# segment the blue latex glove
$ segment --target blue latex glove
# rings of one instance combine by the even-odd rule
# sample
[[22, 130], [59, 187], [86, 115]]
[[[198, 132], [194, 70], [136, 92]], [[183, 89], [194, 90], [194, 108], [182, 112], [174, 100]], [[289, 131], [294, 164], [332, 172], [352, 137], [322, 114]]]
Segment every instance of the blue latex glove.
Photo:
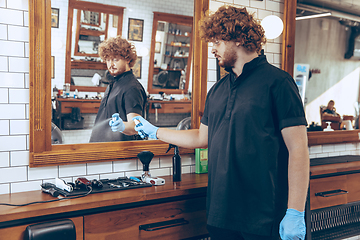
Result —
[[279, 230], [280, 236], [282, 240], [296, 240], [300, 239], [301, 240], [305, 239], [306, 230], [304, 214], [306, 212], [300, 212], [294, 209], [287, 209], [286, 213], [280, 224], [280, 228]]
[[109, 122], [110, 127], [113, 132], [123, 132], [125, 129], [125, 125], [123, 121], [119, 116], [119, 113], [115, 113], [112, 115], [112, 119]]
[[[158, 128], [159, 127], [154, 126], [147, 121], [142, 117], [141, 116], [137, 116], [132, 119], [136, 124], [135, 128], [134, 128], [142, 138], [148, 137], [153, 139], [157, 139], [156, 135]], [[137, 123], [137, 121], [141, 122], [139, 123]], [[136, 121], [134, 120], [138, 120]]]

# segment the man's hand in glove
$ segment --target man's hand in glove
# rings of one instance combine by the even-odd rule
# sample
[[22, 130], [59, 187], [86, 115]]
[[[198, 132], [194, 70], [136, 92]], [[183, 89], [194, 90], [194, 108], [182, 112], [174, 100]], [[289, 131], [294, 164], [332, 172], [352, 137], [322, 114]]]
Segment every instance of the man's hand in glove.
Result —
[[148, 137], [153, 139], [157, 139], [156, 133], [159, 128], [151, 124], [142, 117], [141, 116], [137, 116], [132, 119], [133, 120], [134, 120], [136, 125], [134, 129], [135, 129], [142, 138]]
[[287, 209], [286, 213], [280, 224], [280, 228], [279, 230], [280, 236], [282, 240], [301, 240], [305, 239], [306, 227], [305, 225], [304, 212], [300, 212], [294, 209]]
[[120, 118], [118, 113], [114, 113], [112, 116], [112, 118], [109, 122], [110, 127], [113, 132], [123, 132], [125, 129], [125, 125], [122, 119]]

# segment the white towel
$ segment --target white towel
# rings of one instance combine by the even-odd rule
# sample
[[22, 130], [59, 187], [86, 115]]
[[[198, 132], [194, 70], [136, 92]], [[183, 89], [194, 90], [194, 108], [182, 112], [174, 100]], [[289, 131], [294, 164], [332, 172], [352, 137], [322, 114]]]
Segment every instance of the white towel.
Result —
[[92, 82], [94, 86], [98, 86], [99, 84], [99, 80], [100, 82], [101, 76], [97, 73], [96, 72], [92, 78]]

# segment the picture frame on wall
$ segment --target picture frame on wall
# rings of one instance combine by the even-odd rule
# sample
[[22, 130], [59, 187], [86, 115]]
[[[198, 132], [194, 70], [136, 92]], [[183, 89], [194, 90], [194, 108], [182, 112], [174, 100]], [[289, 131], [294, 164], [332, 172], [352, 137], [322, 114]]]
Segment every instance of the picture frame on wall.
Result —
[[135, 63], [135, 64], [132, 69], [133, 73], [136, 77], [137, 79], [141, 79], [141, 75], [142, 61], [142, 57], [138, 57]]
[[54, 28], [59, 28], [59, 9], [57, 8], [51, 8], [51, 27]]
[[55, 56], [51, 56], [51, 78], [54, 79], [55, 78], [54, 74], [55, 76]]
[[133, 41], [138, 41], [142, 42], [143, 40], [143, 32], [144, 20], [138, 19], [129, 18], [128, 27], [128, 40]]
[[113, 28], [117, 28], [118, 26], [118, 15], [113, 15]]
[[155, 45], [155, 53], [160, 53], [161, 49], [161, 42], [156, 42]]

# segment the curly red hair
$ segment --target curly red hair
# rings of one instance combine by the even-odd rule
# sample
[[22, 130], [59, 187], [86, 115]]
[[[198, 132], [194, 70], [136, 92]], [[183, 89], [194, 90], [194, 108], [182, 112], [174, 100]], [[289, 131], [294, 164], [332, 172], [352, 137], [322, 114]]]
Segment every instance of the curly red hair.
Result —
[[254, 18], [253, 14], [251, 14], [244, 8], [240, 8], [229, 6], [224, 5], [219, 8], [214, 14], [209, 15], [202, 20], [200, 27], [200, 33], [202, 38], [207, 42], [211, 42], [215, 40], [231, 41], [240, 42], [241, 46], [242, 46], [250, 52], [260, 52], [262, 45], [266, 43], [265, 32], [261, 25], [259, 21]]
[[117, 58], [119, 57], [126, 60], [129, 60], [129, 67], [133, 67], [137, 59], [137, 55], [135, 47], [132, 43], [130, 43], [125, 39], [124, 39], [120, 36], [116, 36], [118, 37], [109, 38], [101, 43], [98, 48], [100, 58], [105, 61], [106, 59]]

